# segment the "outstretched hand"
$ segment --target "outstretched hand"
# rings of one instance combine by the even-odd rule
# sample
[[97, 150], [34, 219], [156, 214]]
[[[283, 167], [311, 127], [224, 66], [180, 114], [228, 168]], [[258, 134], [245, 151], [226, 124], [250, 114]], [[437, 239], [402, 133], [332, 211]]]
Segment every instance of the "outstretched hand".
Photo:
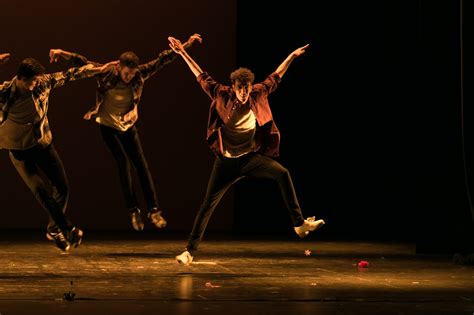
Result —
[[196, 34], [191, 35], [188, 40], [188, 41], [189, 44], [193, 44], [196, 40], [198, 43], [202, 43], [202, 38], [200, 34], [194, 33]]
[[4, 54], [0, 54], [0, 64], [2, 64], [8, 62], [8, 61], [10, 57], [10, 53], [2, 53]]
[[183, 45], [180, 40], [179, 40], [175, 38], [170, 36], [168, 39], [170, 43], [169, 44], [170, 48], [176, 53], [178, 54], [182, 54], [184, 52], [184, 48]]
[[87, 112], [83, 117], [83, 119], [88, 120], [90, 120], [94, 114], [94, 113], [91, 112]]
[[49, 55], [50, 59], [50, 63], [54, 63], [58, 62], [59, 58], [60, 58], [63, 51], [60, 49], [50, 49]]
[[309, 44], [306, 44], [306, 45], [297, 49], [292, 52], [292, 54], [294, 57], [298, 57], [303, 54], [305, 53], [305, 51], [309, 46]]

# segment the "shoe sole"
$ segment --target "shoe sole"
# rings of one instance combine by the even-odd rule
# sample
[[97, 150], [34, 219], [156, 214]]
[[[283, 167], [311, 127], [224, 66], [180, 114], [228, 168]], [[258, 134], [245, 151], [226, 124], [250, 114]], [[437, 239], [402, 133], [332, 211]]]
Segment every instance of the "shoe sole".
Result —
[[[132, 227], [134, 230], [139, 232], [144, 230], [144, 225], [142, 217], [140, 212], [133, 214], [131, 214], [131, 223]], [[133, 219], [135, 216], [136, 219], [135, 220]], [[136, 218], [135, 215], [135, 214], [137, 214]]]
[[132, 227], [134, 230], [139, 232], [144, 230], [144, 225], [143, 221], [138, 222], [137, 220], [135, 223], [132, 221]]
[[161, 229], [166, 227], [167, 223], [165, 220], [161, 221], [157, 221], [159, 222], [157, 224], [154, 220], [153, 221], [149, 215], [148, 217], [150, 221], [156, 228]]
[[325, 225], [325, 221], [321, 219], [320, 222], [320, 224], [316, 225], [314, 229], [312, 230], [305, 231], [304, 233], [300, 234], [297, 235], [301, 238], [305, 238], [308, 234], [309, 235], [310, 232], [313, 232], [319, 229], [324, 225]]
[[180, 256], [176, 256], [175, 258], [178, 263], [182, 265], [187, 266], [191, 265], [192, 261], [192, 259], [189, 263], [185, 263], [179, 258], [178, 257]]
[[156, 224], [152, 222], [152, 223], [156, 228], [161, 229], [165, 228], [167, 224], [166, 223], [162, 224]]
[[132, 226], [134, 230], [139, 232], [144, 230], [144, 224], [143, 226], [139, 226], [139, 227], [132, 224]]
[[[60, 252], [62, 254], [69, 254], [71, 249], [72, 249], [72, 244], [70, 245], [65, 249], [62, 249], [56, 246], [56, 247]], [[55, 241], [53, 237], [48, 234], [50, 233], [46, 233], [46, 238], [51, 241]]]
[[79, 241], [75, 243], [70, 243], [71, 245], [71, 247], [76, 248], [82, 243], [83, 233], [84, 235], [83, 231], [80, 231], [79, 236]]

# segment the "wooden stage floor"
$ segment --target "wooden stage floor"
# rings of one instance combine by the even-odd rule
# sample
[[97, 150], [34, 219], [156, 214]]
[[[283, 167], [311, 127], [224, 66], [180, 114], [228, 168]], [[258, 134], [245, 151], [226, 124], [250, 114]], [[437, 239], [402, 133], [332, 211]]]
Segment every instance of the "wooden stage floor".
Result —
[[[82, 245], [70, 254], [62, 254], [38, 231], [2, 232], [0, 242], [0, 314], [187, 314], [470, 314], [474, 314], [474, 267], [454, 265], [450, 256], [415, 256], [415, 246], [409, 243], [319, 240], [315, 237], [301, 240], [295, 238], [255, 237], [237, 238], [229, 236], [210, 235], [206, 236], [192, 266], [181, 266], [174, 261], [174, 256], [180, 253], [185, 245], [186, 235], [171, 235], [164, 233], [141, 234], [104, 232], [86, 234]], [[368, 261], [368, 268], [358, 268], [359, 261]], [[64, 300], [65, 293], [74, 293], [72, 301]]]

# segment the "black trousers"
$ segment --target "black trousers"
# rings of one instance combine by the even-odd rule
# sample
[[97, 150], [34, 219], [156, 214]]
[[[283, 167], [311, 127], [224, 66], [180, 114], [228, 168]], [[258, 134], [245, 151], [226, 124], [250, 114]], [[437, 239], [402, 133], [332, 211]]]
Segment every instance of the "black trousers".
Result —
[[250, 153], [238, 158], [226, 158], [224, 157], [216, 158], [209, 180], [206, 194], [195, 219], [193, 228], [188, 241], [187, 249], [192, 251], [197, 250], [211, 216], [216, 207], [227, 190], [236, 182], [245, 177], [264, 179], [263, 178], [271, 179], [277, 182], [286, 207], [288, 210], [294, 227], [302, 225], [304, 221], [291, 178], [289, 171], [276, 161], [270, 158], [254, 153]]
[[[30, 189], [41, 206], [49, 213], [50, 217], [49, 223], [47, 229], [50, 232], [57, 231], [58, 227], [61, 231], [65, 232], [71, 229], [71, 223], [66, 219], [65, 214], [69, 196], [69, 188], [63, 164], [57, 152], [52, 144], [46, 147], [36, 146], [26, 150], [10, 150], [9, 153], [11, 161], [25, 183]], [[41, 171], [44, 176], [39, 175]]]
[[138, 207], [138, 203], [132, 179], [131, 166], [130, 161], [133, 163], [139, 179], [147, 205], [148, 209], [157, 208], [159, 207], [156, 195], [156, 191], [141, 144], [137, 130], [135, 126], [123, 132], [113, 128], [102, 125], [100, 125], [100, 129], [102, 137], [117, 163], [120, 181], [127, 209], [131, 209]]

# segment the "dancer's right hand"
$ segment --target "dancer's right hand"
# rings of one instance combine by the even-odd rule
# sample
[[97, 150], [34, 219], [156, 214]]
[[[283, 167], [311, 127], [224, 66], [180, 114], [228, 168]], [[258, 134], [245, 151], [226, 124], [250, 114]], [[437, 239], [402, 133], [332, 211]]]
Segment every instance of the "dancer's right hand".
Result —
[[170, 36], [168, 39], [170, 43], [169, 44], [170, 48], [176, 53], [181, 54], [184, 50], [184, 48], [180, 40], [179, 40], [175, 38]]
[[58, 62], [59, 58], [62, 56], [63, 50], [59, 49], [50, 49], [49, 55], [50, 59], [50, 63], [54, 63]]
[[88, 120], [90, 120], [92, 117], [93, 113], [91, 112], [87, 112], [83, 117], [83, 119]]
[[0, 54], [0, 64], [2, 64], [8, 62], [8, 61], [10, 57], [10, 53], [2, 53], [4, 54]]

